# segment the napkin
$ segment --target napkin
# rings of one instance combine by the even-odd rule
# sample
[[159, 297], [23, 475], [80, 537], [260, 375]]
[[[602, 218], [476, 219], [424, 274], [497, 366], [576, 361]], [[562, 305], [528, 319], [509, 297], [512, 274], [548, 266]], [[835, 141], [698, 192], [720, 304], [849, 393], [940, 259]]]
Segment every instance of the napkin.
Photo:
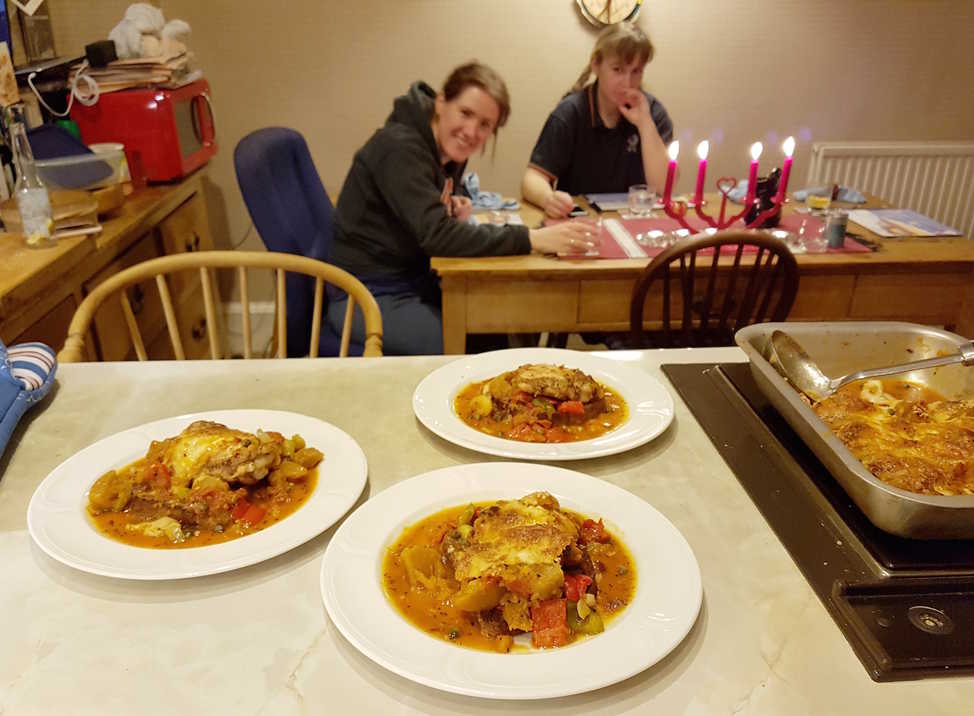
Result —
[[19, 420], [27, 409], [45, 397], [51, 389], [56, 371], [57, 363], [54, 351], [47, 345], [37, 342], [19, 344], [8, 348], [0, 341], [0, 454], [1, 456]]
[[727, 194], [729, 200], [736, 203], [743, 203], [744, 199], [745, 199], [748, 185], [748, 179], [739, 179], [734, 188], [730, 190]]
[[[855, 188], [840, 186], [835, 200], [839, 202], [844, 202], [860, 204], [866, 202], [865, 196]], [[823, 186], [803, 189], [793, 192], [793, 197], [798, 201], [804, 201], [809, 195], [816, 196], [831, 196], [832, 187], [827, 187]]]
[[[861, 204], [866, 202], [865, 195], [853, 188], [840, 186], [837, 194], [836, 201]], [[808, 195], [819, 196], [831, 196], [832, 186], [807, 188], [796, 191], [792, 194], [795, 200], [801, 202], [805, 201]], [[742, 203], [746, 196], [748, 185], [748, 179], [740, 179], [735, 187], [728, 192], [728, 198], [734, 203]]]
[[464, 189], [471, 199], [472, 203], [474, 209], [499, 210], [518, 210], [520, 206], [519, 202], [515, 200], [504, 200], [500, 194], [493, 192], [481, 191], [479, 185], [479, 178], [476, 172], [472, 172], [462, 177], [462, 184]]

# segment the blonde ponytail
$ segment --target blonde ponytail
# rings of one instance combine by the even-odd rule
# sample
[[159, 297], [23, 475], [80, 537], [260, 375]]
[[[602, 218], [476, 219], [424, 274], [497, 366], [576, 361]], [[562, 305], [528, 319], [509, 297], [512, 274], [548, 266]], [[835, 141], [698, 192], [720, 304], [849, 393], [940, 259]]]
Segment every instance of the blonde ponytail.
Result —
[[579, 77], [566, 95], [582, 90], [585, 86], [591, 74], [591, 64], [587, 64]]

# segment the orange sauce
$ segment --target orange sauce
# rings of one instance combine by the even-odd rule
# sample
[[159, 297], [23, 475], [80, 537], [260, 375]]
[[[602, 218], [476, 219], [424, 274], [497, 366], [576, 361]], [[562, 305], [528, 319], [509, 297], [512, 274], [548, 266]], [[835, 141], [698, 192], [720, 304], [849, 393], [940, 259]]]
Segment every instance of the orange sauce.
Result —
[[[538, 442], [573, 442], [597, 438], [610, 432], [626, 422], [629, 415], [626, 403], [619, 393], [603, 384], [605, 410], [577, 424], [570, 424], [558, 431], [559, 439], [536, 440]], [[521, 438], [511, 435], [516, 426], [514, 419], [509, 417], [502, 420], [496, 420], [490, 415], [478, 418], [471, 407], [471, 401], [482, 393], [484, 384], [491, 382], [487, 380], [468, 385], [459, 392], [454, 401], [454, 408], [456, 413], [464, 423], [486, 434], [507, 439], [523, 441]]]
[[[405, 529], [396, 541], [385, 552], [382, 569], [383, 585], [387, 597], [406, 620], [421, 630], [433, 636], [464, 647], [488, 651], [498, 651], [497, 641], [482, 635], [476, 614], [460, 610], [453, 605], [452, 599], [461, 586], [450, 575], [445, 575], [434, 590], [412, 587], [401, 559], [403, 549], [413, 546], [430, 547], [438, 550], [443, 535], [455, 528], [459, 517], [471, 505], [466, 504], [442, 510]], [[614, 536], [610, 534], [611, 540], [600, 553], [597, 560], [602, 568], [595, 608], [606, 625], [630, 603], [635, 592], [636, 578], [635, 564], [627, 548]], [[587, 518], [562, 507], [562, 512], [571, 515], [579, 525]], [[493, 502], [471, 503], [481, 507], [490, 506]]]
[[286, 518], [306, 503], [316, 486], [318, 477], [318, 468], [314, 468], [301, 480], [287, 483], [288, 488], [285, 500], [275, 500], [268, 495], [264, 481], [248, 488], [247, 501], [266, 510], [264, 516], [254, 525], [238, 521], [222, 532], [200, 530], [181, 542], [173, 543], [165, 536], [148, 536], [137, 530], [127, 530], [127, 525], [139, 523], [143, 518], [126, 512], [107, 512], [96, 516], [86, 513], [98, 531], [109, 538], [134, 547], [161, 549], [179, 549], [206, 546], [225, 542], [260, 531]]

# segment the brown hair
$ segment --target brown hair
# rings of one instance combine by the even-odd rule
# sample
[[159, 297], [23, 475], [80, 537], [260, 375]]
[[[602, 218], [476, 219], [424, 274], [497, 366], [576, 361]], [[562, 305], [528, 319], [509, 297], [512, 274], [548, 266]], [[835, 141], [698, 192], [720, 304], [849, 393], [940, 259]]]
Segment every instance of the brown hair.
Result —
[[495, 132], [506, 123], [510, 113], [510, 102], [508, 90], [504, 81], [496, 71], [474, 60], [455, 68], [445, 80], [442, 91], [444, 98], [448, 101], [453, 100], [469, 86], [476, 86], [485, 92], [497, 103], [499, 110], [499, 116]]
[[584, 88], [591, 74], [591, 64], [600, 63], [607, 57], [617, 57], [627, 65], [637, 58], [642, 62], [649, 63], [653, 58], [655, 50], [648, 36], [643, 30], [629, 22], [621, 22], [604, 28], [599, 35], [588, 63], [569, 93], [578, 91]]

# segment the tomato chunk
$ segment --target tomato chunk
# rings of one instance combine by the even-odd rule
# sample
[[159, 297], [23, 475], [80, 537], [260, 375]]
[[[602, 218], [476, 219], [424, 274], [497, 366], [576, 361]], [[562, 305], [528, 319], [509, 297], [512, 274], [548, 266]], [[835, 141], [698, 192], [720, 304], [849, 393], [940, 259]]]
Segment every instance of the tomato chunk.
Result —
[[244, 498], [240, 498], [236, 503], [231, 511], [231, 517], [235, 520], [241, 520], [251, 507], [251, 504]]
[[531, 608], [532, 624], [532, 643], [537, 648], [551, 648], [565, 645], [571, 642], [572, 634], [567, 622], [567, 603], [565, 599], [551, 599], [540, 602]]
[[589, 576], [582, 574], [572, 574], [564, 576], [565, 590], [565, 597], [570, 601], [576, 602], [580, 600], [593, 580]]
[[171, 488], [171, 474], [166, 465], [160, 462], [155, 462], [147, 466], [143, 475], [143, 481], [155, 487], [159, 487], [167, 489]]
[[266, 509], [255, 505], [251, 505], [242, 517], [242, 521], [247, 523], [252, 526], [257, 524], [263, 518], [267, 511]]
[[577, 415], [584, 415], [585, 411], [584, 406], [580, 401], [564, 401], [558, 405], [557, 411], [562, 414]]
[[605, 531], [603, 522], [600, 518], [598, 522], [588, 519], [583, 522], [581, 529], [581, 540], [584, 542], [600, 542], [604, 543], [610, 541], [610, 537]]

